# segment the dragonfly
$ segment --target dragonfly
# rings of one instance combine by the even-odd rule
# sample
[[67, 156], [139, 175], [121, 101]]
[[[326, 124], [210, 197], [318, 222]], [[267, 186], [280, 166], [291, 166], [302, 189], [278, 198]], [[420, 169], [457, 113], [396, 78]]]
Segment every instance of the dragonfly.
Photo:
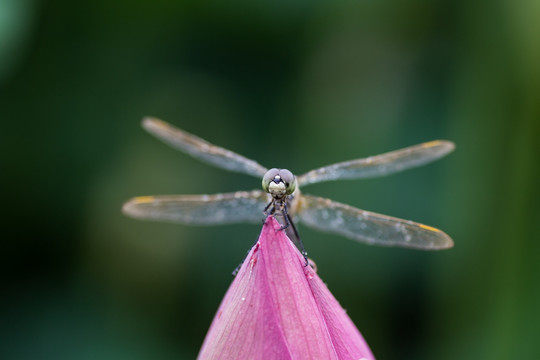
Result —
[[[190, 225], [215, 225], [237, 223], [260, 223], [263, 215], [280, 215], [282, 229], [286, 229], [288, 235], [300, 240], [294, 223], [298, 222], [319, 231], [335, 234], [363, 243], [382, 246], [393, 246], [425, 250], [438, 250], [451, 248], [454, 242], [446, 233], [434, 227], [361, 209], [332, 200], [300, 192], [300, 188], [313, 184], [328, 181], [380, 177], [423, 165], [439, 159], [455, 149], [454, 142], [443, 140], [431, 141], [374, 156], [341, 162], [315, 169], [297, 177], [288, 170], [276, 168], [268, 169], [256, 162], [224, 148], [217, 146], [157, 118], [148, 117], [143, 119], [142, 125], [144, 129], [172, 147], [182, 151], [201, 161], [220, 168], [253, 176], [262, 179], [262, 189], [207, 195], [163, 195], [134, 197], [123, 205], [123, 213], [132, 218], [179, 223]], [[307, 258], [302, 246], [303, 256]]]

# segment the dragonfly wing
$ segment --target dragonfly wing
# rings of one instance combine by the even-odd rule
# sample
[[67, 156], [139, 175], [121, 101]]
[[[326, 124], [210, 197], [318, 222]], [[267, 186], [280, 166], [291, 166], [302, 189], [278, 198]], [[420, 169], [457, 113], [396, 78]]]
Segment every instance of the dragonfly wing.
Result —
[[449, 236], [440, 230], [426, 225], [383, 215], [363, 210], [327, 199], [303, 194], [299, 200], [300, 201], [297, 215], [304, 224], [321, 231], [339, 234], [357, 241], [380, 246], [395, 246], [428, 250], [435, 250], [453, 247], [453, 241]]
[[342, 162], [316, 169], [300, 176], [297, 179], [299, 186], [303, 186], [314, 183], [333, 180], [365, 178], [384, 176], [390, 174], [426, 164], [435, 160], [445, 155], [454, 150], [455, 146], [453, 142], [442, 140], [437, 140], [370, 157]]
[[184, 195], [144, 196], [134, 198], [125, 203], [122, 209], [124, 214], [135, 218], [179, 223], [191, 225], [215, 225], [233, 223], [261, 223], [264, 216], [263, 211], [265, 206], [270, 200], [267, 193], [257, 190], [249, 192], [240, 192], [210, 195]]
[[196, 136], [175, 127], [159, 119], [149, 117], [144, 119], [142, 124], [143, 128], [164, 142], [173, 147], [187, 153], [195, 158], [212, 165], [218, 167], [231, 171], [243, 173], [260, 178], [266, 173], [267, 169], [256, 162], [231, 151], [214, 145]]

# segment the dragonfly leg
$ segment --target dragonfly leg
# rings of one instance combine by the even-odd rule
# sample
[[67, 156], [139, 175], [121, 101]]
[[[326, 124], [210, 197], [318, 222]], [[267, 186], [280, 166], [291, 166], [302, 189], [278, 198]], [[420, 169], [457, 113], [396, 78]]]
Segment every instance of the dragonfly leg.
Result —
[[284, 219], [284, 225], [281, 225], [280, 230], [284, 230], [288, 228], [289, 227], [291, 223], [290, 218], [288, 215], [288, 208], [286, 203], [284, 202], [280, 205], [282, 206], [281, 213]]
[[294, 224], [294, 223], [290, 217], [286, 203], [284, 203], [283, 206], [283, 211], [282, 211], [286, 225], [282, 226], [281, 229], [282, 231], [290, 226], [292, 228], [296, 241], [295, 241], [298, 245], [300, 251], [303, 256], [305, 261], [305, 265], [303, 266], [308, 266], [309, 262], [308, 261], [307, 252], [299, 235], [295, 225]]
[[274, 209], [274, 208], [269, 212], [268, 213], [268, 209], [274, 204], [274, 200], [272, 199], [265, 207], [263, 211], [266, 217], [269, 213], [271, 214], [273, 213]]
[[275, 216], [275, 207], [272, 207], [270, 211], [267, 213], [265, 213], [265, 218], [263, 220], [263, 224], [265, 223], [267, 218], [270, 216]]
[[267, 210], [274, 204], [274, 200], [271, 200], [266, 206], [263, 211], [264, 215], [264, 217], [262, 220], [263, 225], [264, 225], [268, 217], [268, 216], [272, 215], [275, 211], [275, 207], [271, 207], [273, 208], [269, 211]]
[[305, 265], [305, 267], [309, 265], [308, 257], [307, 256], [308, 254], [299, 235], [295, 225], [294, 224], [294, 223], [290, 218], [288, 214], [286, 214], [286, 218], [288, 218], [288, 222], [289, 222], [296, 238], [299, 249], [304, 258], [305, 262], [304, 267]]

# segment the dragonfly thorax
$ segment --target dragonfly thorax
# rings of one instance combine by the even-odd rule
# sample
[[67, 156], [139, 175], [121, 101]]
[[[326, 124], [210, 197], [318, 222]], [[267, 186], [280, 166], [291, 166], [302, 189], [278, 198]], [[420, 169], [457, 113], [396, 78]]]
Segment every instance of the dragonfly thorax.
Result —
[[264, 190], [270, 194], [274, 199], [280, 199], [287, 195], [291, 195], [295, 191], [296, 187], [296, 179], [294, 175], [287, 169], [282, 169], [274, 168], [267, 171], [263, 178], [262, 182], [262, 186]]

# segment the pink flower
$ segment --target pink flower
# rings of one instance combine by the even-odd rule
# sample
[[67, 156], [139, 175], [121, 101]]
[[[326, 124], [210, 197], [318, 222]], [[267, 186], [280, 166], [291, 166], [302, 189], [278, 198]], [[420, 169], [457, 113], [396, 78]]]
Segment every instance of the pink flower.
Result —
[[224, 298], [213, 321], [199, 354], [198, 359], [336, 359], [375, 359], [364, 339], [353, 323], [322, 281], [310, 266], [305, 267], [303, 257], [287, 237], [284, 231], [279, 231], [280, 225], [272, 216], [264, 225], [258, 242], [251, 250]]

